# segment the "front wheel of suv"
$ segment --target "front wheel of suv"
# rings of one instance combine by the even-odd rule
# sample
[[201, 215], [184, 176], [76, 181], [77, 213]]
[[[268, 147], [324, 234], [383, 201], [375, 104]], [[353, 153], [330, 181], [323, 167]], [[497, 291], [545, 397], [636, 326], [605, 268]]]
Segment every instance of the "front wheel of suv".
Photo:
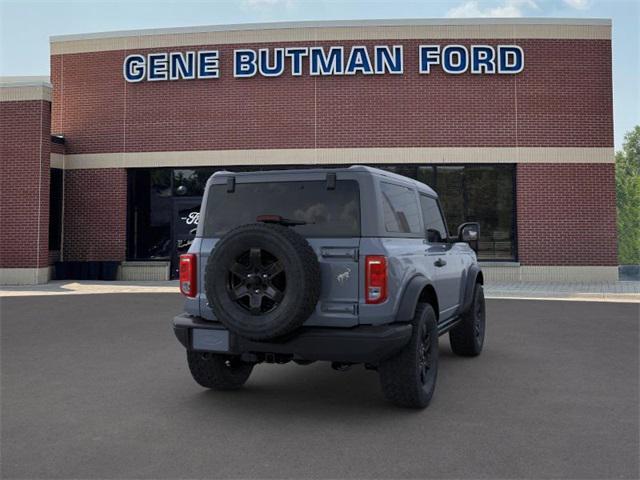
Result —
[[483, 287], [480, 283], [476, 283], [473, 294], [473, 299], [468, 311], [463, 314], [460, 322], [449, 333], [451, 349], [456, 355], [469, 357], [478, 356], [481, 352], [483, 347], [485, 335], [485, 301]]
[[233, 390], [242, 387], [249, 377], [252, 371], [254, 365], [250, 363], [242, 362], [239, 357], [227, 355], [213, 354], [204, 352], [188, 351], [187, 354], [188, 365], [192, 376], [197, 383], [206, 388], [218, 390]]
[[431, 305], [422, 302], [417, 308], [413, 321], [413, 332], [409, 343], [396, 355], [381, 363], [378, 369], [383, 393], [388, 400], [399, 406], [414, 408], [424, 408], [429, 405], [435, 389], [438, 367], [438, 333], [435, 313]]

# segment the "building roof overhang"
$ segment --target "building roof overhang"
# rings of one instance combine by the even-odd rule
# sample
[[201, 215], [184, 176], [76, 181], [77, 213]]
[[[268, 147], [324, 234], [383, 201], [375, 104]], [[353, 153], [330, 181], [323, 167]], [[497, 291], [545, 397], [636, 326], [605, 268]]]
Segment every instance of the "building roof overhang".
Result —
[[133, 30], [50, 36], [52, 56], [58, 54], [145, 48], [179, 47], [180, 46], [303, 41], [425, 39], [520, 39], [528, 38], [575, 39], [611, 39], [611, 19], [559, 18], [466, 18], [462, 19], [414, 19], [314, 21], [240, 24]]
[[0, 76], [0, 101], [22, 101], [43, 100], [51, 102], [51, 93], [52, 87], [49, 77], [45, 76]]

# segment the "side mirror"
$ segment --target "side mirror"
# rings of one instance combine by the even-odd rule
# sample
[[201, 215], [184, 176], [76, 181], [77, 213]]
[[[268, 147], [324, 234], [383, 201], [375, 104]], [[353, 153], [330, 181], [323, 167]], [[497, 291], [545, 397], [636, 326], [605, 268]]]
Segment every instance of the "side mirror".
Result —
[[477, 254], [478, 251], [478, 246], [480, 235], [480, 227], [479, 223], [475, 222], [469, 222], [461, 224], [458, 228], [458, 241], [468, 243], [471, 247]]

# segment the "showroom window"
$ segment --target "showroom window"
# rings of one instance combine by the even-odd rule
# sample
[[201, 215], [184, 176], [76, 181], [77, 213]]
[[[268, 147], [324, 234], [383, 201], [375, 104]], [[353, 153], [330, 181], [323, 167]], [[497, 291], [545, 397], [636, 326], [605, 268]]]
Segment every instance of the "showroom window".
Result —
[[481, 233], [478, 256], [482, 260], [516, 260], [515, 192], [515, 170], [513, 165], [466, 165], [464, 166], [436, 166], [431, 186], [438, 192], [450, 233], [455, 235], [460, 224], [466, 222], [479, 222]]
[[481, 261], [513, 261], [517, 259], [516, 243], [515, 204], [515, 166], [511, 164], [467, 164], [465, 165], [371, 165], [396, 173], [413, 178], [430, 186], [438, 193], [450, 234], [455, 235], [460, 224], [466, 222], [480, 222], [481, 232], [478, 256]]
[[[127, 256], [129, 260], [175, 260], [177, 254], [188, 248], [197, 224], [199, 205], [208, 177], [219, 170], [241, 171], [292, 168], [317, 168], [317, 165], [296, 166], [282, 165], [255, 167], [215, 167], [130, 169], [128, 176], [129, 187]], [[479, 259], [486, 261], [512, 261], [517, 259], [515, 213], [515, 166], [510, 164], [423, 165], [406, 164], [386, 164], [373, 166], [416, 179], [434, 188], [438, 193], [450, 234], [454, 236], [460, 223], [473, 221], [480, 222], [481, 236], [479, 244]], [[397, 226], [402, 231], [414, 232], [410, 221], [408, 226]]]
[[189, 196], [203, 196], [205, 186], [209, 177], [219, 169], [206, 167], [204, 168], [182, 169], [173, 169], [173, 185], [172, 187], [173, 195], [182, 197]]
[[172, 254], [171, 235], [172, 189], [172, 169], [131, 169], [128, 173], [128, 227], [127, 255], [129, 259], [160, 260], [168, 260]]

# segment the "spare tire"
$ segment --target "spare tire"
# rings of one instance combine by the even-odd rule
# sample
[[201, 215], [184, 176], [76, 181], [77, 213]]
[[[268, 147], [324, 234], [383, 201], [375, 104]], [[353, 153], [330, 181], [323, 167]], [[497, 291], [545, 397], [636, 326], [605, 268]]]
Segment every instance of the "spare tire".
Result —
[[268, 340], [287, 334], [298, 328], [307, 320], [314, 310], [320, 294], [320, 268], [315, 252], [305, 239], [290, 228], [272, 224], [248, 224], [236, 228], [225, 234], [215, 246], [207, 262], [205, 273], [205, 290], [207, 299], [216, 317], [231, 331], [243, 337], [254, 340]]

